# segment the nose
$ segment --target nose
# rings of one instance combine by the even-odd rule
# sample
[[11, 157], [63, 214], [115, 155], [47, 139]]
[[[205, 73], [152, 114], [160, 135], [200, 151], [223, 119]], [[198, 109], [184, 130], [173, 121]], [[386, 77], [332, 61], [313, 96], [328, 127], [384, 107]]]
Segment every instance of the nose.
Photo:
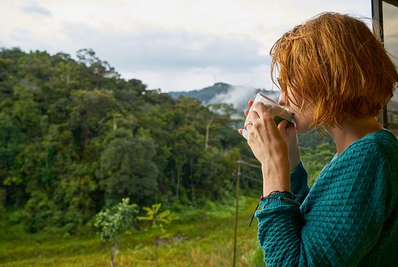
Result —
[[282, 92], [281, 91], [279, 96], [278, 103], [278, 104], [282, 106], [286, 105], [285, 104], [285, 94]]

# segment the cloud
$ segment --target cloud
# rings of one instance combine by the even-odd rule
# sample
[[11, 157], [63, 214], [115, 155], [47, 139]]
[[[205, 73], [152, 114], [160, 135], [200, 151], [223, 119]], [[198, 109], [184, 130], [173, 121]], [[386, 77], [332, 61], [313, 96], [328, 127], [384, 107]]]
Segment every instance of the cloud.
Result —
[[244, 106], [247, 104], [247, 99], [253, 98], [255, 94], [256, 88], [243, 86], [233, 86], [227, 93], [223, 94], [216, 95], [212, 100], [211, 98], [211, 103], [226, 103], [233, 104], [235, 108], [239, 107]]
[[241, 70], [254, 67], [265, 63], [266, 59], [265, 55], [260, 55], [261, 45], [255, 40], [236, 37], [228, 37], [210, 34], [196, 33], [181, 31], [152, 30], [127, 33], [118, 31], [112, 27], [107, 28], [97, 29], [78, 24], [69, 24], [65, 26], [64, 31], [72, 43], [79, 44], [83, 47], [91, 48], [98, 53], [99, 56], [105, 59], [113, 58], [110, 64], [123, 71], [146, 70], [156, 70], [168, 68], [174, 69], [201, 68], [213, 67], [218, 68], [228, 68], [234, 70]]
[[250, 38], [245, 39], [238, 36], [227, 36], [194, 32], [188, 32], [180, 30], [157, 30], [124, 32], [113, 27], [98, 28], [87, 24], [65, 22], [59, 29], [58, 34], [53, 36], [53, 40], [50, 44], [45, 42], [46, 38], [26, 28], [15, 28], [7, 33], [1, 34], [6, 37], [5, 42], [29, 51], [31, 47], [40, 50], [45, 50], [50, 53], [65, 52], [75, 57], [77, 50], [84, 48], [92, 48], [100, 59], [108, 62], [125, 78], [133, 78], [142, 80], [150, 89], [159, 88], [163, 91], [174, 91], [200, 89], [218, 82], [224, 82], [235, 85], [241, 85], [257, 87], [268, 87], [266, 79], [268, 75], [269, 56], [260, 55], [261, 44]]
[[291, 0], [269, 1], [247, 0], [207, 0], [197, 1], [175, 0], [150, 0], [142, 1], [120, 0], [111, 1], [101, 0], [73, 0], [65, 1], [43, 0], [0, 0], [0, 9], [3, 13], [0, 17], [0, 46], [10, 47], [18, 46], [25, 50], [45, 50], [51, 53], [64, 52], [75, 56], [76, 51], [83, 48], [92, 48], [100, 59], [108, 61], [124, 77], [141, 79], [152, 88], [160, 88], [166, 90], [184, 90], [199, 89], [219, 82], [272, 89], [269, 79], [269, 50], [275, 41], [281, 34], [316, 14], [327, 10], [370, 15], [370, 4], [368, 0], [332, 1], [307, 0], [301, 1]]
[[269, 72], [266, 67], [263, 65], [255, 68], [243, 70], [239, 72], [233, 72], [228, 69], [223, 69], [210, 67], [206, 68], [200, 68], [172, 69], [140, 71], [127, 72], [123, 73], [123, 77], [134, 78], [140, 79], [151, 89], [160, 88], [163, 92], [176, 91], [184, 91], [197, 89], [201, 89], [205, 87], [210, 86], [217, 82], [222, 82], [234, 85], [244, 85], [248, 87], [263, 88], [270, 89], [268, 80]]
[[[247, 102], [254, 99], [257, 91], [257, 90], [262, 88], [258, 88], [243, 86], [233, 86], [227, 93], [223, 94], [219, 94], [210, 100], [210, 103], [225, 103], [232, 104], [236, 109], [241, 110], [247, 109]], [[279, 95], [279, 91], [275, 91], [271, 92], [268, 92], [267, 96], [274, 100], [274, 101], [278, 101]]]
[[271, 57], [260, 54], [261, 44], [255, 40], [238, 36], [227, 36], [194, 32], [188, 32], [181, 30], [152, 29], [127, 32], [111, 27], [98, 28], [80, 23], [68, 23], [63, 25], [62, 31], [68, 43], [63, 43], [64, 47], [73, 48], [73, 57], [76, 50], [83, 48], [92, 48], [100, 59], [108, 61], [124, 78], [137, 78], [148, 84], [149, 88], [159, 88], [163, 91], [189, 90], [203, 88], [219, 81], [237, 85], [242, 85], [260, 87], [266, 87], [267, 68]]
[[49, 10], [43, 7], [38, 5], [35, 3], [29, 3], [31, 4], [27, 5], [21, 7], [21, 11], [25, 13], [29, 13], [34, 14], [46, 16], [51, 16], [52, 14]]

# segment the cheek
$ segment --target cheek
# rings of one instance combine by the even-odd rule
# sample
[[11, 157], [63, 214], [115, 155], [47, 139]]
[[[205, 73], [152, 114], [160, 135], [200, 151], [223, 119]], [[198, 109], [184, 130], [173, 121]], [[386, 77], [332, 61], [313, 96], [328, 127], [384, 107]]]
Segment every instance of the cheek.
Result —
[[299, 113], [300, 109], [300, 108], [295, 101], [295, 99], [293, 99], [293, 100], [289, 98], [288, 101], [289, 111], [296, 114], [297, 113]]

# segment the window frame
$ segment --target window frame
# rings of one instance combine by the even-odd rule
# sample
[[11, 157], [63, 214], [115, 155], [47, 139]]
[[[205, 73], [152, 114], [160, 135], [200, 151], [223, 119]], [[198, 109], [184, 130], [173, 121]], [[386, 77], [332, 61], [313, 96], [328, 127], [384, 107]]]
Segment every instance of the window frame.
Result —
[[[384, 46], [384, 40], [383, 19], [383, 5], [382, 7], [383, 2], [390, 4], [398, 8], [398, 0], [371, 0], [372, 19], [376, 21], [378, 24], [379, 28], [377, 29], [373, 28], [373, 33], [380, 39]], [[382, 124], [384, 128], [388, 129], [389, 124], [388, 121], [387, 109], [387, 105], [383, 108], [382, 112], [379, 117], [379, 120]]]

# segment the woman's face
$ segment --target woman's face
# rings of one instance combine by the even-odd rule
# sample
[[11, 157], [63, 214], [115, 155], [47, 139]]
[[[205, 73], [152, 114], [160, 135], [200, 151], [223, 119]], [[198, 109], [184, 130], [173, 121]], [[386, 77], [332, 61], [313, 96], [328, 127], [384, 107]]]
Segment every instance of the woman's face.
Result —
[[285, 93], [281, 92], [278, 102], [280, 106], [281, 105], [284, 106], [289, 109], [289, 112], [294, 113], [294, 117], [293, 117], [296, 125], [296, 129], [298, 133], [299, 134], [303, 134], [307, 133], [311, 131], [316, 127], [312, 126], [311, 127], [311, 123], [313, 115], [313, 110], [310, 106], [304, 107], [300, 112], [301, 101], [303, 100], [297, 99], [299, 100], [296, 106], [295, 101], [294, 101], [288, 100], [290, 99], [295, 99], [292, 94], [292, 92], [289, 87], [287, 91], [288, 97], [287, 95], [288, 103], [285, 103]]

